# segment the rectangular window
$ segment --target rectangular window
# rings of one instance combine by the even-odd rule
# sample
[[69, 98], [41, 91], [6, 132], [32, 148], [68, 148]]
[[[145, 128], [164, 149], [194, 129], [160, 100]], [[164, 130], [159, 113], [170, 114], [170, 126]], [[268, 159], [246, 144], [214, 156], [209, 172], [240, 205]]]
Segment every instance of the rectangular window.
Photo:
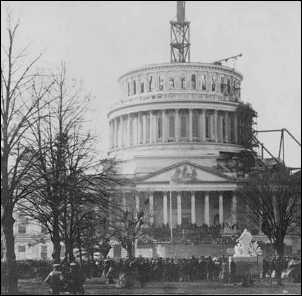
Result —
[[133, 95], [137, 94], [136, 93], [136, 82], [134, 79], [133, 84]]
[[152, 90], [152, 81], [153, 77], [151, 76], [150, 76], [148, 84], [149, 85], [149, 89], [148, 89], [150, 93]]
[[201, 82], [202, 86], [202, 90], [205, 91], [206, 89], [206, 76], [204, 75], [202, 75], [202, 84]]
[[181, 88], [184, 89], [185, 89], [185, 79], [183, 76], [181, 79]]
[[47, 246], [46, 245], [42, 245], [41, 248], [41, 259], [43, 260], [47, 260]]
[[19, 245], [18, 248], [18, 252], [20, 253], [24, 253], [26, 250], [26, 246], [24, 245]]
[[192, 89], [196, 89], [196, 76], [197, 75], [193, 74], [192, 73], [191, 80]]
[[181, 115], [180, 113], [180, 118], [181, 130], [180, 137], [183, 138], [187, 138], [188, 136], [188, 114], [184, 113], [182, 113]]
[[46, 227], [43, 225], [41, 225], [41, 233], [44, 234], [48, 234], [48, 231], [47, 227]]
[[21, 234], [25, 234], [26, 232], [26, 225], [22, 223], [23, 224], [18, 224], [18, 233]]
[[200, 122], [200, 117], [198, 112], [193, 112], [192, 117], [192, 133], [193, 139], [194, 141], [198, 141], [200, 138], [200, 127], [199, 120]]
[[142, 81], [141, 86], [141, 93], [144, 93], [144, 83]]
[[169, 129], [168, 141], [170, 141], [171, 142], [175, 140], [175, 118], [174, 114], [170, 114], [168, 117], [168, 122], [169, 126], [168, 131]]
[[162, 137], [162, 115], [161, 113], [157, 115], [157, 140], [160, 141], [161, 141]]
[[216, 90], [216, 82], [214, 76], [212, 79], [212, 92], [215, 92]]
[[164, 88], [164, 80], [160, 78], [162, 77], [159, 76], [159, 89], [161, 92]]
[[174, 79], [172, 78], [169, 79], [169, 85], [171, 89], [172, 87], [172, 90], [175, 86]]

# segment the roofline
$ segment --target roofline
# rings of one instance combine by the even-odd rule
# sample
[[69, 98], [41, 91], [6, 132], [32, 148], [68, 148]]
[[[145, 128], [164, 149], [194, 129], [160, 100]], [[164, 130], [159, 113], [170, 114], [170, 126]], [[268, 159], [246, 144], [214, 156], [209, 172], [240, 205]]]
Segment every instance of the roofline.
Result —
[[145, 70], [152, 70], [153, 68], [162, 67], [166, 67], [185, 66], [189, 66], [202, 67], [200, 66], [209, 67], [219, 70], [225, 70], [229, 72], [233, 73], [239, 76], [240, 76], [241, 80], [243, 79], [243, 75], [239, 72], [230, 67], [222, 65], [218, 65], [213, 63], [191, 62], [187, 62], [189, 63], [160, 63], [145, 65], [138, 68], [135, 68], [129, 71], [122, 75], [118, 78], [118, 82], [119, 82], [125, 77], [131, 74]]
[[145, 176], [134, 178], [134, 182], [137, 182], [145, 180], [162, 173], [179, 166], [182, 165], [190, 165], [194, 167], [198, 168], [209, 173], [211, 173], [223, 178], [224, 178], [230, 181], [238, 183], [236, 182], [239, 182], [235, 179], [223, 174], [212, 168], [207, 167], [196, 164], [186, 160], [184, 161], [178, 162], [169, 166], [150, 173], [151, 174], [149, 174]]

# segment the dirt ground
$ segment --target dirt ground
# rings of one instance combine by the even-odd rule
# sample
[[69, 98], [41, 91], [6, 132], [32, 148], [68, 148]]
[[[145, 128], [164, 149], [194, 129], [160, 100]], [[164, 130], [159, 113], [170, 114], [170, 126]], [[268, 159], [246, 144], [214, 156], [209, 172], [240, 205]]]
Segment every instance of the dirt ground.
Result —
[[[107, 285], [100, 282], [100, 280], [95, 278], [86, 281], [85, 286], [85, 295], [105, 295], [128, 294], [132, 295], [139, 294], [202, 294], [200, 295], [207, 294], [255, 294], [301, 294], [301, 283], [294, 283], [284, 282], [283, 287], [278, 287], [274, 282], [271, 286], [271, 282], [264, 281], [255, 283], [252, 287], [243, 287], [239, 285], [225, 284], [221, 282], [211, 282], [207, 281], [191, 282], [150, 282], [146, 284], [144, 288], [120, 289], [115, 287], [115, 285]], [[47, 285], [37, 280], [19, 280], [19, 288], [20, 294], [35, 295], [49, 295], [50, 291]]]

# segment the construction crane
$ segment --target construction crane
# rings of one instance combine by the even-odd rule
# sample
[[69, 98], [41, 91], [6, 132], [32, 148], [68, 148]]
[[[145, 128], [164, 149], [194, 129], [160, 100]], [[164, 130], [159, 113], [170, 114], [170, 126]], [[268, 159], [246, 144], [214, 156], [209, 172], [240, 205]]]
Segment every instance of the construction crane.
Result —
[[185, 1], [177, 1], [177, 7], [176, 5], [177, 14], [176, 21], [170, 21], [170, 63], [183, 63], [190, 62], [190, 22], [185, 20]]
[[241, 52], [240, 54], [226, 58], [218, 60], [212, 63], [216, 65], [221, 65], [223, 61], [224, 62], [227, 62], [229, 60], [236, 60], [240, 57], [242, 57], [242, 56]]

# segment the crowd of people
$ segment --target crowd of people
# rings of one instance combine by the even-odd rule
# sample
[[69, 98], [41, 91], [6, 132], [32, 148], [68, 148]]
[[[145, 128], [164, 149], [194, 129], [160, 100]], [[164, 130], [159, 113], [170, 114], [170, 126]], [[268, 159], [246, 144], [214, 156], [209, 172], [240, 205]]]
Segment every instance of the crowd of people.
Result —
[[[131, 287], [136, 280], [142, 288], [146, 282], [154, 281], [165, 282], [173, 282], [196, 281], [202, 280], [232, 282], [236, 282], [236, 264], [231, 257], [224, 256], [220, 257], [202, 256], [198, 258], [194, 257], [188, 259], [178, 258], [145, 258], [141, 257], [133, 258], [122, 258], [117, 260], [111, 259], [106, 259], [88, 263], [84, 263], [81, 268], [75, 263], [59, 265], [55, 264], [52, 271], [45, 280], [51, 287], [55, 294], [61, 291], [67, 291], [75, 293], [84, 293], [83, 285], [86, 278], [95, 277], [102, 278], [108, 284], [115, 284], [119, 287]], [[263, 260], [263, 277], [269, 276], [272, 277], [273, 272], [280, 266], [277, 257]], [[281, 269], [285, 270], [293, 259], [286, 256], [281, 265]]]
[[106, 278], [108, 283], [112, 283], [124, 274], [129, 275], [138, 280], [142, 287], [145, 282], [152, 281], [171, 281], [175, 282], [182, 281], [213, 280], [219, 280], [230, 281], [234, 279], [236, 268], [236, 264], [232, 260], [230, 263], [228, 257], [223, 256], [219, 258], [205, 257], [199, 257], [201, 258], [192, 257], [189, 259], [165, 258], [145, 258], [141, 257], [130, 259], [121, 259], [117, 260], [107, 259], [96, 263], [85, 269], [88, 276], [97, 276]]

